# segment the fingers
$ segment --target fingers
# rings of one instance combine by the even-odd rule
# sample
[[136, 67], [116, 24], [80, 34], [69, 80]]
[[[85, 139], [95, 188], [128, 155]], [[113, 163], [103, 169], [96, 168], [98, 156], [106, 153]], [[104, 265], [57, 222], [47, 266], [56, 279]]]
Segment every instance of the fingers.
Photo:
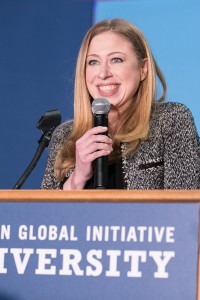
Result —
[[103, 126], [98, 126], [94, 127], [90, 129], [85, 133], [87, 134], [91, 134], [89, 133], [95, 134], [104, 133], [102, 132], [107, 132], [108, 130], [108, 128]]
[[93, 136], [86, 138], [88, 139], [81, 139], [76, 142], [76, 150], [82, 152], [80, 151], [91, 153], [98, 150], [103, 150], [103, 149], [112, 151], [112, 141], [108, 136], [100, 135], [91, 135]]
[[92, 147], [91, 147], [86, 151], [82, 152], [79, 156], [79, 158], [83, 164], [86, 163], [92, 162], [93, 161], [97, 158], [102, 156], [106, 156], [110, 154], [112, 151], [113, 150], [112, 147], [109, 146], [103, 143], [104, 144], [95, 145]]
[[94, 152], [92, 152], [89, 156], [88, 154], [88, 159], [92, 162], [96, 159], [100, 157], [109, 155], [112, 151], [113, 150], [109, 151], [111, 150], [99, 150]]
[[112, 144], [112, 140], [105, 134], [109, 128], [105, 127], [99, 126], [88, 130], [76, 143], [76, 161], [74, 175], [73, 182], [84, 184], [91, 177], [93, 173], [93, 169], [92, 162], [97, 158], [103, 156], [109, 155], [113, 151]]
[[82, 151], [84, 151], [84, 149], [88, 149], [89, 146], [90, 150], [90, 153], [94, 151], [102, 149], [101, 148], [101, 146], [103, 146], [103, 150], [105, 145], [94, 145], [97, 143], [104, 143], [110, 145], [112, 145], [112, 140], [108, 136], [104, 134], [108, 129], [107, 127], [98, 126], [88, 130], [76, 143], [76, 149]]
[[111, 143], [107, 144], [108, 143], [93, 142], [87, 147], [81, 144], [76, 146], [76, 149], [77, 159], [79, 159], [83, 164], [86, 163], [92, 162], [93, 160], [101, 156], [109, 155], [113, 150], [112, 145]]
[[[103, 156], [110, 154], [113, 150], [112, 145], [112, 140], [107, 135], [101, 134], [107, 131], [107, 127], [99, 127], [101, 126], [90, 129], [76, 142], [76, 152], [80, 158], [81, 158], [85, 161], [83, 162], [88, 162], [93, 160], [98, 157]], [[94, 152], [98, 152], [99, 153], [94, 153]]]
[[87, 140], [93, 136], [101, 135], [101, 134], [105, 136], [108, 136], [104, 134], [106, 133], [108, 129], [107, 127], [97, 126], [98, 127], [94, 127], [88, 130], [79, 140], [81, 142]]

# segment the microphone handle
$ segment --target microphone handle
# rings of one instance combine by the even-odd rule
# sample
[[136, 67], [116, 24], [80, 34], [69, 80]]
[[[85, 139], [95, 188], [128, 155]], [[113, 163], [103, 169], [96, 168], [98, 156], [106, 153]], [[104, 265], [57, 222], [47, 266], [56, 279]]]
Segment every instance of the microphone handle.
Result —
[[[107, 156], [103, 156], [98, 158], [94, 161], [94, 188], [97, 189], [107, 189], [108, 185], [108, 158]], [[104, 126], [108, 127], [108, 115], [106, 114], [98, 114], [94, 115], [94, 127], [99, 126]], [[107, 133], [109, 132], [102, 133], [106, 135], [109, 134]]]

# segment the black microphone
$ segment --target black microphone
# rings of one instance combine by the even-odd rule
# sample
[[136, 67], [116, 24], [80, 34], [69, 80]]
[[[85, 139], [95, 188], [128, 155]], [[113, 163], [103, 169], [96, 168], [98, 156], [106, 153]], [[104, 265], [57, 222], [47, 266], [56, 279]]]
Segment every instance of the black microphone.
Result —
[[[107, 156], [103, 156], [98, 158], [94, 161], [94, 188], [97, 189], [106, 189], [108, 186], [108, 158]], [[92, 110], [94, 117], [94, 127], [99, 126], [103, 126], [108, 127], [108, 114], [111, 106], [108, 100], [106, 99], [100, 98], [96, 98], [92, 103]], [[109, 133], [107, 132], [103, 133], [103, 134], [107, 135]]]
[[57, 110], [50, 110], [45, 113], [40, 119], [37, 124], [36, 127], [41, 130], [42, 134], [41, 138], [38, 142], [39, 145], [35, 154], [33, 158], [24, 172], [13, 188], [14, 189], [20, 189], [24, 183], [35, 167], [41, 156], [45, 148], [49, 145], [53, 132], [58, 125], [60, 125], [61, 121], [61, 115], [59, 111]]

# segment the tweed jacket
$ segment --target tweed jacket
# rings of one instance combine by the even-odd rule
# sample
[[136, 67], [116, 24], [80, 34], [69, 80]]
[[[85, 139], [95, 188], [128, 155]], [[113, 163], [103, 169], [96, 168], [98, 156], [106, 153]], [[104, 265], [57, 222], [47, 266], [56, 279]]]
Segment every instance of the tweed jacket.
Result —
[[[136, 150], [127, 157], [123, 154], [127, 144], [122, 144], [122, 165], [123, 179], [126, 184], [127, 189], [140, 189], [144, 190], [151, 189], [200, 189], [200, 146], [199, 139], [192, 115], [188, 108], [182, 104], [172, 102], [162, 103], [157, 102], [153, 105], [150, 122], [150, 133], [148, 139], [142, 140]], [[68, 136], [72, 128], [72, 120], [61, 124], [55, 131], [52, 140], [48, 159], [41, 187], [41, 189], [61, 189], [61, 183], [54, 177], [54, 163], [57, 153], [65, 140]]]

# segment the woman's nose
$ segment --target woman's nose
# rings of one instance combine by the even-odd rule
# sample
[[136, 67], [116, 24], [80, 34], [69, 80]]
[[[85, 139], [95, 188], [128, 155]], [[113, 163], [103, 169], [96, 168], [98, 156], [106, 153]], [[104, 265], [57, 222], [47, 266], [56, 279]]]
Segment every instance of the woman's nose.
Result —
[[106, 63], [101, 65], [100, 66], [98, 77], [103, 80], [105, 80], [107, 78], [112, 76], [112, 75], [111, 71], [109, 67]]

